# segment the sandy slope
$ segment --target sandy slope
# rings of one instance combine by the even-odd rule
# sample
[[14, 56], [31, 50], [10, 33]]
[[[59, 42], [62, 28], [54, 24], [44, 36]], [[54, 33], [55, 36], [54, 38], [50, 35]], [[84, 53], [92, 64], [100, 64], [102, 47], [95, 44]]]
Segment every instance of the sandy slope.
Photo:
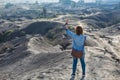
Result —
[[[51, 54], [49, 51], [49, 53], [44, 50], [44, 47], [46, 46], [39, 46], [41, 50], [43, 51], [37, 49], [38, 45], [37, 44], [35, 45], [32, 44], [31, 39], [36, 39], [32, 37], [28, 43], [29, 48], [31, 48], [35, 50], [32, 50], [32, 53], [34, 53], [23, 59], [11, 65], [10, 65], [3, 67], [0, 68], [1, 69], [1, 73], [0, 74], [1, 80], [5, 79], [8, 80], [69, 80], [71, 74], [72, 62], [72, 58], [70, 54], [70, 50], [68, 50], [61, 52], [62, 51], [55, 53], [51, 46], [50, 46], [46, 49], [52, 49], [53, 51]], [[94, 39], [98, 41], [98, 46], [94, 45], [86, 47], [86, 60], [87, 68], [86, 66], [87, 72], [86, 80], [118, 80], [120, 79], [119, 74], [120, 74], [119, 69], [120, 65], [118, 61], [117, 63], [116, 60], [111, 58], [111, 57], [115, 55], [113, 55], [108, 52], [104, 49], [104, 46], [108, 45], [102, 38], [98, 37], [99, 38]], [[79, 80], [81, 76], [81, 68], [80, 63], [78, 63], [78, 67], [77, 71], [76, 80]], [[34, 44], [38, 42], [36, 41], [41, 41], [39, 40], [35, 41], [33, 42], [35, 42]], [[39, 42], [37, 43], [40, 45], [41, 43]], [[43, 43], [42, 44], [46, 44], [44, 43], [42, 42]], [[36, 52], [37, 50], [37, 54]], [[33, 47], [34, 45], [34, 48]], [[39, 52], [40, 51], [42, 52]], [[2, 70], [3, 69], [5, 70]]]
[[[61, 46], [54, 46], [48, 43], [47, 42], [41, 35], [37, 36], [32, 36], [28, 38], [26, 38], [27, 36], [13, 40], [11, 44], [11, 42], [5, 43], [13, 46], [8, 48], [13, 49], [11, 53], [9, 50], [4, 52], [4, 54], [0, 54], [0, 59], [1, 63], [0, 68], [0, 80], [69, 80], [70, 78], [72, 66], [72, 58], [70, 54], [70, 50], [69, 49], [62, 51], [60, 50]], [[119, 55], [120, 51], [119, 52], [120, 45], [119, 47], [120, 38], [119, 34], [113, 35], [115, 36], [109, 35], [111, 36], [105, 35], [104, 35], [101, 33], [108, 34], [109, 32], [109, 28], [106, 28], [106, 29], [95, 32], [86, 32], [86, 33], [89, 37], [88, 42], [89, 46], [86, 47], [86, 70], [87, 68], [86, 75], [87, 73], [86, 78], [85, 80], [120, 80], [120, 53]], [[81, 67], [79, 62], [76, 76], [76, 80], [80, 80], [81, 76]], [[13, 62], [10, 64], [8, 63]], [[89, 29], [89, 28], [90, 27], [86, 28]], [[4, 64], [4, 65], [1, 64], [5, 63]], [[3, 59], [3, 63], [2, 61]]]
[[[120, 65], [118, 64], [120, 63], [115, 61], [117, 60], [110, 58], [113, 57], [115, 55], [113, 51], [113, 54], [110, 54], [112, 53], [106, 51], [104, 48], [106, 45], [109, 48], [108, 44], [103, 39], [99, 37], [97, 38], [96, 36], [96, 40], [100, 40], [98, 42], [98, 46], [94, 45], [91, 46], [93, 47], [86, 47], [86, 57], [87, 71], [86, 71], [87, 73], [86, 80], [118, 80], [120, 79], [119, 74], [120, 74], [119, 69]], [[70, 51], [66, 50], [68, 51], [65, 51], [61, 53], [54, 53], [59, 56], [53, 56], [55, 57], [51, 59], [50, 58], [48, 63], [44, 65], [40, 65], [42, 66], [44, 67], [34, 70], [36, 71], [32, 71], [28, 73], [26, 73], [26, 75], [21, 79], [24, 80], [28, 79], [35, 80], [69, 80], [71, 74], [72, 58], [70, 54]], [[81, 67], [79, 62], [78, 67], [76, 78], [76, 80], [79, 80], [81, 76]], [[49, 58], [47, 55], [46, 58]], [[50, 55], [52, 55], [51, 53]], [[46, 67], [47, 65], [47, 69]], [[43, 68], [45, 69], [42, 69]], [[31, 75], [28, 75], [29, 74]]]

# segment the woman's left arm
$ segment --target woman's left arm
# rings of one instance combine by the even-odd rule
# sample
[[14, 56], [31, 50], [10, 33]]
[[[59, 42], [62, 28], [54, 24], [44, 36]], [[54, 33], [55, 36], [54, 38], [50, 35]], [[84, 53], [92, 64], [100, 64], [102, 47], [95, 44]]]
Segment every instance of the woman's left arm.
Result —
[[75, 33], [74, 33], [68, 29], [66, 29], [66, 31], [67, 35], [69, 35], [72, 39], [74, 37]]
[[74, 33], [68, 29], [68, 24], [69, 20], [67, 18], [65, 25], [65, 27], [67, 35], [68, 35], [72, 38], [73, 38], [75, 33]]

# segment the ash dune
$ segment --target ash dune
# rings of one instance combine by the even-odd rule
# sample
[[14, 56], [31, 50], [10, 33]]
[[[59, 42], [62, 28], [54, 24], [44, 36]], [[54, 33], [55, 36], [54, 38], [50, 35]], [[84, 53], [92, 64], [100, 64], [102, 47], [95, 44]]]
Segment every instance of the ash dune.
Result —
[[[55, 44], [59, 44], [55, 46], [51, 43], [49, 43], [49, 39], [46, 35], [42, 36], [43, 35], [38, 35], [32, 36], [28, 35], [29, 37], [27, 38], [23, 37], [22, 42], [17, 42], [16, 38], [13, 42], [12, 47], [9, 46], [10, 50], [12, 48], [14, 48], [12, 52], [13, 53], [5, 51], [3, 55], [2, 53], [1, 56], [1, 62], [5, 65], [1, 64], [1, 70], [0, 76], [2, 79], [21, 80], [60, 80], [68, 80], [70, 76], [71, 70], [72, 61], [71, 58], [70, 51], [62, 51], [61, 49], [62, 45], [60, 45], [59, 42]], [[120, 68], [119, 62], [120, 62], [118, 57], [119, 53], [119, 51], [113, 52], [112, 51], [110, 47], [113, 49], [114, 46], [110, 44], [108, 45], [107, 41], [109, 41], [109, 38], [105, 38], [108, 36], [103, 37], [98, 33], [97, 32], [95, 36], [95, 33], [86, 33], [89, 37], [88, 44], [89, 44], [86, 48], [86, 56], [87, 70], [87, 74], [86, 79], [89, 80], [107, 80], [109, 75], [109, 79], [113, 79], [118, 80], [120, 79], [119, 74], [119, 66]], [[79, 79], [81, 74], [81, 68], [78, 68], [77, 72], [76, 79]], [[26, 47], [26, 50], [25, 48], [20, 50], [20, 48], [21, 46], [21, 48]], [[5, 57], [3, 58], [4, 55], [6, 56], [7, 53], [8, 57]], [[23, 39], [27, 40], [27, 42], [25, 41], [23, 41]], [[10, 62], [12, 61], [11, 65], [7, 63], [11, 63]], [[115, 47], [119, 49], [117, 45]], [[80, 64], [78, 64], [78, 67], [80, 67]], [[12, 45], [8, 43], [7, 43], [5, 44]], [[71, 42], [67, 39], [69, 43]], [[22, 45], [23, 43], [27, 45]], [[19, 56], [15, 54], [19, 54], [20, 56]], [[24, 53], [28, 53], [29, 54], [24, 54]], [[117, 54], [116, 56], [116, 52], [118, 52]], [[101, 29], [100, 34], [102, 31]], [[56, 39], [59, 38], [58, 36]], [[17, 53], [18, 48], [19, 50]], [[2, 60], [5, 61], [3, 62], [2, 62]], [[6, 60], [6, 64], [4, 63], [5, 62]], [[65, 34], [60, 34], [63, 35]], [[11, 59], [6, 59], [9, 58]], [[15, 60], [16, 62], [13, 61]]]
[[[69, 14], [65, 15], [61, 15], [55, 18], [41, 20], [41, 19], [35, 20], [37, 19], [18, 21], [17, 20], [15, 25], [11, 25], [15, 23], [16, 22], [7, 21], [4, 23], [0, 23], [0, 28], [3, 30], [8, 30], [7, 32], [0, 33], [0, 37], [2, 37], [2, 39], [0, 38], [1, 43], [0, 44], [0, 80], [69, 80], [70, 78], [72, 66], [72, 58], [70, 53], [71, 49], [71, 39], [66, 35], [65, 30], [63, 27], [63, 24], [66, 18], [70, 19], [70, 26], [72, 25], [73, 26], [71, 30], [73, 30], [74, 25], [82, 25], [84, 29], [84, 34], [87, 35], [87, 39], [86, 43], [89, 44], [85, 47], [86, 49], [86, 62], [87, 68], [86, 66], [87, 72], [86, 79], [84, 80], [120, 80], [120, 33], [119, 10], [107, 11], [103, 10], [104, 12], [98, 9], [94, 9], [96, 10], [94, 11], [90, 10], [91, 13], [93, 12], [93, 14], [88, 14], [81, 15], [77, 14], [71, 15]], [[75, 80], [79, 80], [81, 76], [81, 67], [79, 63]], [[19, 26], [18, 29], [14, 28], [15, 26]], [[14, 31], [9, 31], [10, 28]], [[6, 28], [2, 27], [6, 25]], [[96, 13], [95, 15], [94, 12]]]

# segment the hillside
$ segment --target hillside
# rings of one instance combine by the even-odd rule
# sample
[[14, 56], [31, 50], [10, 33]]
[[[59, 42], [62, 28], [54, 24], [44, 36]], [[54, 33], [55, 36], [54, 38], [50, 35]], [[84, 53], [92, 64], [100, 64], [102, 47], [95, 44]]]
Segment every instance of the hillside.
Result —
[[[55, 18], [45, 19], [29, 19], [31, 20], [26, 19], [22, 21], [17, 21], [13, 22], [8, 20], [0, 20], [0, 74], [0, 80], [69, 80], [70, 78], [72, 66], [72, 57], [70, 53], [71, 49], [71, 38], [67, 36], [64, 28], [63, 27], [64, 22], [66, 19], [70, 19], [70, 23], [69, 24], [72, 31], [74, 31], [74, 27], [77, 25], [81, 25], [82, 26], [84, 30], [84, 34], [87, 35], [87, 44], [89, 44], [85, 47], [86, 55], [86, 66], [87, 64], [86, 78], [83, 80], [120, 80], [120, 26], [120, 17], [119, 10], [115, 10], [108, 12], [107, 11], [101, 12], [100, 13], [98, 9], [98, 13], [96, 10], [96, 14], [87, 14], [81, 15], [77, 14], [57, 15], [59, 16]], [[80, 80], [81, 76], [81, 67], [79, 62], [78, 65], [77, 74], [75, 80]]]

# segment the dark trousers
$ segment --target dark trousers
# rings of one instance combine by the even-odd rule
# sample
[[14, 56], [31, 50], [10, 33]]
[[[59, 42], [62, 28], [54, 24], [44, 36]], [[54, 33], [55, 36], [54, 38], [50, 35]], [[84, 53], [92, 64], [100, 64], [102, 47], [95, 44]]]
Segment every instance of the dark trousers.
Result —
[[82, 75], [85, 75], [85, 69], [86, 65], [85, 62], [84, 57], [80, 58], [73, 58], [73, 62], [72, 71], [72, 75], [75, 75], [77, 67], [78, 59], [80, 59], [82, 70]]

